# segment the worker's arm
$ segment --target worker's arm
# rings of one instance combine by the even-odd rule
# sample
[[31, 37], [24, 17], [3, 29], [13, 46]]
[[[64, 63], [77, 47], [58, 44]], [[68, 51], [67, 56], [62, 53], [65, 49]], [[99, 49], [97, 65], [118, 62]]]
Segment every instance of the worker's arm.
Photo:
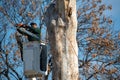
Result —
[[32, 37], [38, 40], [39, 40], [39, 37], [33, 33], [32, 34], [29, 30], [28, 32], [25, 28], [17, 28], [17, 31], [24, 35], [27, 35]]
[[40, 34], [40, 28], [37, 28], [29, 27], [29, 30], [27, 30], [35, 34]]

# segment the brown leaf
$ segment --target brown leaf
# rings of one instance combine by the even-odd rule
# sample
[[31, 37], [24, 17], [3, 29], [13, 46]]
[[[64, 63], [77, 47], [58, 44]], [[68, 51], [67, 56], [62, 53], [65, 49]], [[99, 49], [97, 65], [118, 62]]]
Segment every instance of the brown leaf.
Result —
[[25, 3], [25, 0], [21, 0], [21, 2], [24, 6]]
[[11, 52], [8, 50], [6, 50], [6, 54], [9, 54]]
[[92, 54], [92, 56], [94, 59], [97, 55], [98, 54]]
[[118, 37], [120, 40], [120, 33], [119, 31]]
[[105, 68], [103, 67], [102, 66], [101, 73], [104, 73], [105, 72]]
[[93, 68], [95, 71], [95, 72], [99, 72], [98, 65], [94, 65]]
[[34, 11], [36, 8], [36, 6], [35, 1], [32, 1], [32, 6]]
[[109, 5], [108, 8], [110, 10], [112, 10], [112, 5]]
[[0, 57], [1, 58], [2, 58], [1, 54]]
[[109, 70], [109, 73], [112, 74], [118, 71], [117, 70], [116, 68]]
[[3, 7], [0, 6], [0, 11], [3, 11]]
[[97, 5], [95, 4], [93, 4], [93, 8], [96, 8]]
[[21, 55], [21, 54], [19, 50], [17, 50], [15, 54], [16, 57], [17, 55], [20, 59]]
[[106, 54], [109, 54], [109, 51], [108, 50], [104, 50], [105, 55]]
[[112, 24], [112, 20], [110, 19], [108, 19], [108, 23], [111, 24]]

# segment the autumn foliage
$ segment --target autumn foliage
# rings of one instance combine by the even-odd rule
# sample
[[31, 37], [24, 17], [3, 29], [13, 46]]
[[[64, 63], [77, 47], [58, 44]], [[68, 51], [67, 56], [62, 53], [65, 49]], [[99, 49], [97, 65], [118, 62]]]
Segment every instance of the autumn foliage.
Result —
[[99, 80], [106, 79], [110, 79], [108, 80], [115, 79], [120, 79], [119, 74], [120, 76], [120, 70], [119, 66], [120, 62], [120, 54], [119, 50], [120, 46], [119, 43], [120, 41], [118, 36], [119, 36], [118, 32], [113, 31], [113, 22], [110, 18], [109, 16], [105, 15], [105, 10], [111, 10], [112, 8], [112, 6], [110, 5], [106, 6], [108, 5], [102, 3], [102, 0], [82, 0], [77, 13], [78, 15], [78, 33], [77, 37], [79, 46], [80, 56], [79, 62], [80, 66], [79, 65], [80, 75], [81, 73], [80, 77], [82, 77], [81, 80], [83, 77], [87, 80], [92, 79], [101, 79]]

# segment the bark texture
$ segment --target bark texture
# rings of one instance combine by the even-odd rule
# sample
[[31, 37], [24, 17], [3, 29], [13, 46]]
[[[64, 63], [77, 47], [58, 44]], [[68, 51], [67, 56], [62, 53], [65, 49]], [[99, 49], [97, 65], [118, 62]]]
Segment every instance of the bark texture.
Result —
[[51, 80], [78, 80], [78, 49], [76, 39], [77, 22], [76, 15], [76, 0], [57, 0], [56, 3], [54, 3], [50, 4], [48, 8], [47, 8], [45, 20], [47, 26], [49, 38], [50, 46], [51, 46], [51, 50], [53, 57], [53, 79]]

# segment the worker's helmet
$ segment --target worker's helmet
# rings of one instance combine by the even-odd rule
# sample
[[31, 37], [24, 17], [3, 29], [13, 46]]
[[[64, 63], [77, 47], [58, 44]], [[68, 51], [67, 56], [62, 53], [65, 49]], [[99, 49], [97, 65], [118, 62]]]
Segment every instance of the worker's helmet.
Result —
[[33, 22], [29, 24], [32, 26], [30, 27], [36, 28], [37, 26], [37, 24]]

